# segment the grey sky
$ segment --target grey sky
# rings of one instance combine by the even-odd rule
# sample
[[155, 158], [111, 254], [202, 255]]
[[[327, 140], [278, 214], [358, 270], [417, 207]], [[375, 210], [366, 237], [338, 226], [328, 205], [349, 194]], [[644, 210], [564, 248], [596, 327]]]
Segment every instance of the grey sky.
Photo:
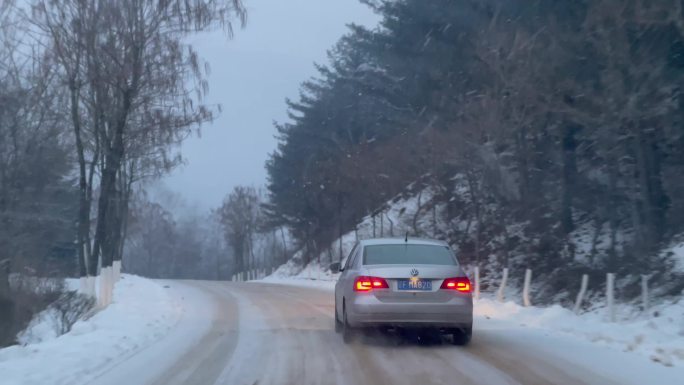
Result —
[[266, 180], [264, 162], [276, 146], [272, 122], [286, 120], [285, 97], [297, 98], [300, 83], [315, 73], [313, 62], [325, 63], [327, 51], [346, 30], [345, 24], [352, 22], [365, 25], [375, 25], [377, 18], [370, 9], [354, 0], [245, 0], [249, 13], [247, 25], [244, 30], [237, 30], [233, 40], [229, 40], [220, 32], [205, 35], [193, 42], [200, 54], [211, 65], [209, 103], [220, 103], [224, 111], [214, 122], [203, 127], [201, 138], [194, 137], [187, 140], [181, 148], [187, 164], [164, 179], [163, 183], [168, 189], [178, 192], [191, 204], [206, 209], [220, 205], [224, 196], [236, 185], [262, 186]]

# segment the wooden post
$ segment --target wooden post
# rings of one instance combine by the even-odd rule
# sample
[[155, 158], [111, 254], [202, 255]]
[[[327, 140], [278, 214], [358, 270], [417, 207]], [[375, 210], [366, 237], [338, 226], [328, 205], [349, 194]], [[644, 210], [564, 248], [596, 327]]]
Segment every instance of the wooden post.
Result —
[[616, 316], [615, 317], [614, 298], [614, 280], [615, 278], [614, 273], [607, 273], [606, 292], [606, 302], [608, 313], [610, 323], [611, 322], [615, 322]]
[[497, 298], [500, 302], [503, 302], [505, 298], [504, 293], [507, 281], [508, 275], [508, 268], [504, 268], [503, 270], [503, 274], [502, 281], [500, 287], [498, 291]]
[[575, 314], [578, 314], [586, 292], [588, 284], [588, 276], [587, 274], [583, 274], [581, 282], [581, 287], [576, 299], [575, 305], [573, 310]]
[[525, 307], [527, 307], [531, 306], [531, 301], [530, 303], [529, 295], [531, 280], [531, 276], [532, 272], [531, 269], [526, 269], [524, 281], [523, 296], [523, 303]]

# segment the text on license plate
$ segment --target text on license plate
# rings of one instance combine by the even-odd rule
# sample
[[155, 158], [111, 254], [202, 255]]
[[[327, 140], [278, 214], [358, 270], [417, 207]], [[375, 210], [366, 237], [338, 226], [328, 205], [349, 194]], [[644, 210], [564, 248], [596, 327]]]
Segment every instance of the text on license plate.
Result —
[[413, 280], [407, 279], [399, 279], [397, 283], [398, 290], [415, 290], [432, 291], [432, 280], [414, 279]]

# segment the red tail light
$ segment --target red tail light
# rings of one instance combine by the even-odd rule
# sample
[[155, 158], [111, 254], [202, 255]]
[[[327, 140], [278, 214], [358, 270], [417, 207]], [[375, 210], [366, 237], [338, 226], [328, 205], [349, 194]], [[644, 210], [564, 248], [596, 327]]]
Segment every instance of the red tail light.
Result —
[[472, 289], [471, 283], [467, 277], [456, 277], [454, 278], [448, 278], [444, 280], [440, 288], [441, 289], [454, 290], [465, 293], [471, 293]]
[[360, 276], [355, 279], [354, 284], [354, 291], [361, 292], [367, 292], [373, 289], [383, 289], [390, 288], [386, 280], [382, 278], [376, 277]]

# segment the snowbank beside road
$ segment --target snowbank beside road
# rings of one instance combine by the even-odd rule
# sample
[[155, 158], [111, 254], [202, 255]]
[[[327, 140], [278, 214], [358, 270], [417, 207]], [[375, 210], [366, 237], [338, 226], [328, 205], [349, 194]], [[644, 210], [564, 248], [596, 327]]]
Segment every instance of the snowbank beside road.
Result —
[[623, 352], [634, 352], [666, 366], [678, 366], [684, 368], [684, 301], [662, 304], [648, 313], [656, 312], [658, 316], [643, 316], [632, 320], [613, 323], [604, 321], [605, 308], [578, 316], [569, 310], [557, 305], [546, 308], [531, 307], [527, 308], [512, 302], [500, 303], [491, 299], [482, 299], [475, 304], [475, 318], [510, 322], [520, 326], [545, 332], [569, 335]]
[[114, 294], [114, 303], [87, 320], [77, 322], [70, 333], [57, 337], [48, 333], [36, 343], [0, 349], [0, 371], [3, 383], [12, 384], [72, 384], [83, 383], [85, 377], [98, 371], [129, 354], [150, 344], [164, 336], [177, 321], [182, 311], [181, 306], [173, 301], [161, 284], [141, 277], [125, 275], [117, 285]]
[[315, 262], [312, 262], [303, 269], [299, 266], [291, 259], [286, 264], [282, 265], [270, 275], [262, 279], [253, 282], [263, 282], [308, 287], [314, 287], [327, 290], [333, 290], [339, 274], [332, 274], [329, 270], [324, 269]]

